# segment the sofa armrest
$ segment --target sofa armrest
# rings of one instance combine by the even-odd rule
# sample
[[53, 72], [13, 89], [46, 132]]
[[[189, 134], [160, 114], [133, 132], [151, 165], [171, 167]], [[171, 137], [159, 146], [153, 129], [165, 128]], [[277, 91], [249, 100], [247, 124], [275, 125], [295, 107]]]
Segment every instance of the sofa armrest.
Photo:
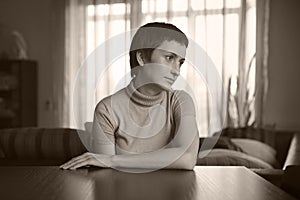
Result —
[[284, 170], [280, 169], [250, 169], [254, 172], [268, 181], [275, 185], [279, 187], [281, 187], [284, 174]]
[[297, 165], [300, 166], [300, 135], [299, 133], [295, 133], [292, 139], [288, 152], [284, 165], [283, 169], [286, 169], [287, 166]]

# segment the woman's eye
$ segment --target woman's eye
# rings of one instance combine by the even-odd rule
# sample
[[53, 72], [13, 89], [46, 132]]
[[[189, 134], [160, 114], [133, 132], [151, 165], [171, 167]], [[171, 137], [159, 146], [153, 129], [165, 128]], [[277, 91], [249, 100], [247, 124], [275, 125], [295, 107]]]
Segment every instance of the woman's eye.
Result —
[[167, 57], [166, 55], [166, 60], [170, 61], [174, 59], [174, 56], [170, 55], [168, 55]]

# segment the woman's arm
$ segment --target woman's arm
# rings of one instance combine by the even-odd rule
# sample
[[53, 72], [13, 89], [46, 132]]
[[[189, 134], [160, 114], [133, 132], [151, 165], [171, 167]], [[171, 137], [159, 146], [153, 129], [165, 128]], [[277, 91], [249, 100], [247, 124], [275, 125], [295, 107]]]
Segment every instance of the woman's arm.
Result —
[[[118, 168], [129, 168], [152, 169], [170, 168], [171, 169], [193, 169], [196, 163], [199, 143], [198, 133], [195, 116], [195, 112], [193, 102], [187, 94], [183, 93], [181, 97], [182, 100], [178, 102], [179, 108], [174, 111], [175, 117], [175, 122], [178, 127], [175, 136], [171, 142], [163, 148], [156, 151], [136, 154], [127, 154], [115, 155], [115, 143], [111, 141], [114, 140], [113, 135], [106, 131], [114, 126], [108, 121], [104, 122], [107, 117], [101, 119], [102, 124], [96, 123], [94, 118], [94, 123], [93, 132], [99, 134], [91, 134], [95, 136], [92, 140], [92, 150], [88, 150], [94, 153], [86, 153], [76, 158], [61, 166], [63, 169], [75, 169], [87, 165], [93, 165], [101, 167]], [[102, 110], [102, 116], [105, 110]], [[104, 134], [103, 128], [105, 130]]]
[[195, 117], [193, 116], [184, 116], [181, 120], [178, 130], [174, 138], [165, 148], [155, 151], [147, 153], [137, 154], [113, 155], [111, 158], [111, 167], [116, 168], [132, 168], [155, 169], [167, 168], [186, 169], [193, 169], [196, 163], [197, 157], [198, 152], [199, 140]]
[[73, 159], [60, 167], [67, 169], [75, 169], [84, 166], [89, 165], [93, 165], [101, 167], [112, 168], [120, 168], [124, 169], [128, 168], [149, 169], [160, 169], [164, 168], [171, 169], [183, 169], [192, 170], [196, 163], [197, 156], [199, 143], [198, 133], [196, 123], [194, 116], [185, 116], [182, 120], [177, 132], [174, 138], [165, 148], [155, 151], [146, 153], [138, 154], [133, 154], [111, 155], [88, 153], [82, 155], [78, 157]]

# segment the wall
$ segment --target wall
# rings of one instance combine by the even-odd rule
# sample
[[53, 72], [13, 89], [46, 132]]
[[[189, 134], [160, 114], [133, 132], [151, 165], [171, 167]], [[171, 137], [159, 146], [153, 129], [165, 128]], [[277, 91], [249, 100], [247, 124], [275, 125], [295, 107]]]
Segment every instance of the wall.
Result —
[[28, 52], [30, 59], [37, 60], [38, 64], [38, 125], [44, 127], [49, 127], [56, 126], [60, 123], [57, 120], [57, 101], [56, 97], [58, 92], [56, 84], [60, 78], [52, 76], [56, 70], [63, 68], [64, 48], [64, 1], [60, 0], [28, 0], [24, 1], [20, 0], [0, 0], [0, 23], [13, 29], [15, 29], [21, 32], [27, 42], [28, 48]]
[[[63, 68], [64, 46], [64, 0], [28, 0], [24, 1], [18, 0], [0, 0], [0, 23], [7, 25], [20, 31], [24, 36], [28, 44], [29, 54], [30, 58], [38, 61], [39, 65], [38, 70], [38, 122], [39, 126], [50, 127], [59, 125], [57, 98], [59, 94], [59, 85], [62, 77], [54, 77], [53, 74]], [[263, 117], [265, 126], [275, 124], [277, 129], [300, 130], [300, 81], [299, 77], [300, 73], [300, 11], [300, 0], [271, 0], [270, 9], [270, 38], [269, 71], [270, 83], [265, 110]]]
[[271, 0], [270, 9], [270, 35], [269, 40], [270, 44], [269, 59], [269, 76], [270, 80], [269, 85], [269, 89], [264, 116], [264, 124], [269, 125], [276, 124], [276, 129], [295, 130], [300, 130], [300, 52], [300, 0]]

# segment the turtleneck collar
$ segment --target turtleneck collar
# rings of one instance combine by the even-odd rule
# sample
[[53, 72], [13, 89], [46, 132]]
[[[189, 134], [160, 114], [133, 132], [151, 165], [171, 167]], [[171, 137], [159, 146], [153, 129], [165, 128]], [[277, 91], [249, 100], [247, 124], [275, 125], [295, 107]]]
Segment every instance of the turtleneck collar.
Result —
[[142, 105], [146, 106], [150, 106], [158, 104], [162, 102], [165, 96], [166, 91], [163, 91], [156, 95], [152, 96], [150, 96], [143, 94], [136, 89], [134, 85], [134, 79], [133, 79], [126, 88], [126, 90], [130, 98], [131, 99], [135, 102]]

